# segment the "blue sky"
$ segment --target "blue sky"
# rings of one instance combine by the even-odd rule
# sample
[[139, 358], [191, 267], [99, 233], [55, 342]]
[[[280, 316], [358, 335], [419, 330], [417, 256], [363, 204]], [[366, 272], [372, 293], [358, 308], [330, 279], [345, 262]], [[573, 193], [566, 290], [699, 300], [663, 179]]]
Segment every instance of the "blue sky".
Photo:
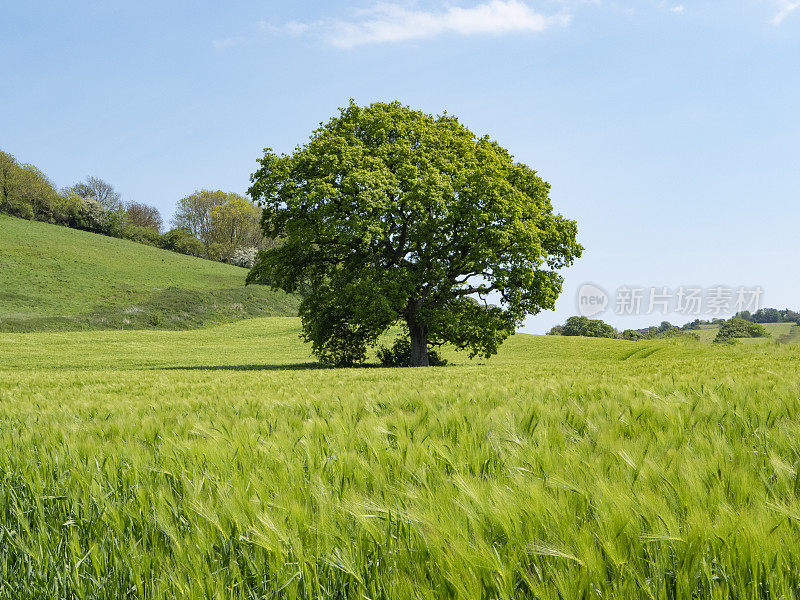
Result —
[[[93, 174], [112, 182], [126, 199], [155, 204], [168, 219], [177, 199], [203, 187], [243, 192], [263, 146], [289, 152], [351, 97], [360, 103], [396, 99], [427, 112], [456, 114], [473, 132], [490, 135], [551, 183], [556, 210], [577, 220], [586, 254], [569, 270], [557, 310], [530, 319], [525, 330], [539, 332], [575, 313], [579, 285], [592, 281], [612, 294], [621, 286], [663, 287], [762, 286], [764, 305], [800, 308], [800, 278], [796, 264], [800, 247], [800, 0], [665, 1], [655, 0], [470, 0], [403, 2], [122, 2], [5, 2], [0, 23], [0, 52], [4, 64], [0, 102], [0, 148], [41, 168], [61, 187]], [[618, 327], [637, 327], [667, 319], [681, 323], [689, 319], [673, 314], [621, 316], [611, 311], [601, 316]]]

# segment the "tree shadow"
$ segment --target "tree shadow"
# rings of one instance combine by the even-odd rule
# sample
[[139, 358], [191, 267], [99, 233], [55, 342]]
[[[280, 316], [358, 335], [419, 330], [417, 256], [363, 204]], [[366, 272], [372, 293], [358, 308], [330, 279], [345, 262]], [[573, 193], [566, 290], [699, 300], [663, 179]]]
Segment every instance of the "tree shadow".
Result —
[[151, 367], [146, 370], [156, 371], [275, 371], [298, 370], [309, 370], [324, 369], [331, 368], [316, 362], [309, 362], [305, 363], [271, 364], [252, 364], [230, 365], [204, 365]]

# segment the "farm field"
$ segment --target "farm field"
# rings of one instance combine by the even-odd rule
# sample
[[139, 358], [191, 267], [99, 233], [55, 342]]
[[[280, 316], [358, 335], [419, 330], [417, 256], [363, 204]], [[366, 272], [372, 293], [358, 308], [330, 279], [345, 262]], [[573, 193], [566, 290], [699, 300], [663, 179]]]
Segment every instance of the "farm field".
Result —
[[254, 319], [192, 331], [103, 331], [0, 334], [0, 598], [755, 598], [793, 598], [800, 590], [800, 353], [795, 345], [762, 344], [729, 346], [665, 340], [636, 343], [613, 340], [515, 335], [488, 361], [469, 361], [462, 355], [446, 353], [453, 365], [428, 369], [318, 369], [298, 337], [299, 320], [287, 317]]
[[[762, 325], [770, 335], [770, 337], [764, 338], [740, 338], [740, 342], [750, 344], [760, 344], [774, 342], [784, 343], [796, 341], [800, 341], [800, 327], [792, 323], [763, 323]], [[698, 335], [700, 341], [709, 343], [713, 342], [719, 330], [719, 326], [708, 326], [692, 332]]]
[[249, 317], [296, 315], [298, 300], [281, 292], [273, 292], [261, 286], [243, 286], [247, 269], [175, 253], [129, 241], [50, 224], [0, 215], [0, 331], [82, 330], [89, 329], [185, 329], [227, 322]]

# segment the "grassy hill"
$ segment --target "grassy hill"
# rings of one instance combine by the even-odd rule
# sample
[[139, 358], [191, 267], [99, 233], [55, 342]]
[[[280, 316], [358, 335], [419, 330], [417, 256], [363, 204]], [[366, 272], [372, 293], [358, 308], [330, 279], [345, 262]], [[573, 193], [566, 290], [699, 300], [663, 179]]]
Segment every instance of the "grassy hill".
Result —
[[445, 350], [453, 366], [427, 369], [323, 369], [311, 362], [308, 346], [300, 343], [298, 318], [266, 318], [189, 331], [105, 331], [0, 335], [0, 573], [1, 598], [195, 598], [398, 599], [473, 598], [756, 599], [797, 597], [800, 563], [798, 445], [800, 435], [797, 351], [789, 346], [772, 344], [731, 346], [665, 339], [636, 343], [618, 340], [515, 335], [488, 361], [471, 361]]
[[128, 241], [58, 226], [0, 215], [0, 331], [15, 331], [144, 328], [183, 329], [257, 316], [296, 315], [297, 300], [289, 295], [268, 290], [260, 286], [244, 286], [246, 269], [162, 250]]
[[[741, 342], [749, 344], [758, 344], [772, 342], [785, 343], [800, 342], [800, 327], [792, 323], [764, 323], [763, 326], [770, 335], [768, 338], [740, 338]], [[698, 335], [700, 341], [709, 343], [713, 342], [719, 331], [719, 326], [714, 325], [710, 326], [703, 326], [700, 330], [693, 332]]]

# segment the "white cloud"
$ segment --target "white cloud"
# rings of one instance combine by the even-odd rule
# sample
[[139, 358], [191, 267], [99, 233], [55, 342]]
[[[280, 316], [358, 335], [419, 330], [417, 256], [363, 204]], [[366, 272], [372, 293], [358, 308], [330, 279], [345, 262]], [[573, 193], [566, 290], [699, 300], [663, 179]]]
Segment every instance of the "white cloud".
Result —
[[778, 26], [793, 12], [800, 7], [800, 1], [784, 0], [779, 0], [779, 12], [775, 15], [771, 21], [773, 25]]
[[310, 30], [312, 26], [306, 23], [295, 21], [291, 21], [279, 26], [270, 23], [262, 20], [258, 25], [260, 30], [272, 33], [283, 33], [291, 35], [300, 35]]
[[681, 15], [685, 13], [685, 8], [683, 4], [675, 4], [662, 0], [657, 5], [659, 9], [665, 9], [673, 13]]
[[333, 46], [348, 48], [368, 44], [385, 43], [427, 38], [450, 33], [466, 36], [484, 34], [498, 35], [512, 33], [538, 33], [554, 25], [566, 25], [570, 18], [565, 15], [545, 15], [535, 11], [521, 0], [490, 0], [468, 8], [451, 6], [439, 11], [429, 11], [393, 3], [381, 3], [370, 9], [359, 11], [352, 20], [334, 19], [312, 23], [291, 22], [279, 27], [262, 24], [262, 28], [292, 34], [316, 33]]

